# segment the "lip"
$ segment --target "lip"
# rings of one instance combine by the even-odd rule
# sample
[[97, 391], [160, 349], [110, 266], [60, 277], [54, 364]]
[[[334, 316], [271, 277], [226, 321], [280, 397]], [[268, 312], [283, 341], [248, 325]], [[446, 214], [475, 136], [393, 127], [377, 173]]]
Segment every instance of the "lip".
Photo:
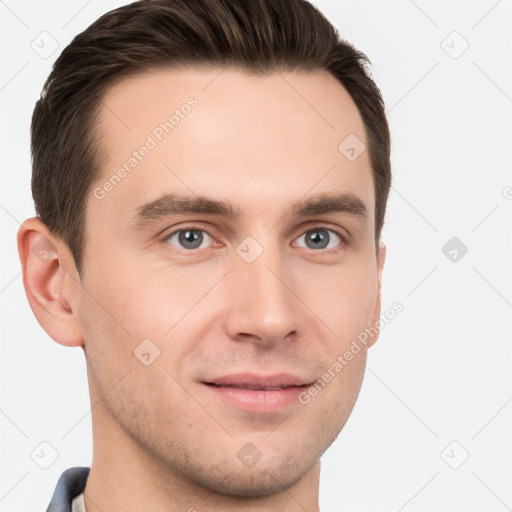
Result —
[[297, 376], [285, 373], [269, 375], [243, 374], [224, 376], [201, 382], [209, 392], [227, 404], [248, 412], [261, 413], [270, 413], [285, 409], [297, 403], [299, 394], [312, 384], [312, 382]]

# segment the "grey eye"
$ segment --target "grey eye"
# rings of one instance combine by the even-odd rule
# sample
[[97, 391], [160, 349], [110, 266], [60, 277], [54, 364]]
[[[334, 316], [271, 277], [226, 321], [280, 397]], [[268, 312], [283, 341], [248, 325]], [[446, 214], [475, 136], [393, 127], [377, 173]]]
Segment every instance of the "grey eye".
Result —
[[193, 229], [182, 229], [184, 230], [179, 230], [169, 236], [167, 240], [176, 245], [172, 241], [177, 239], [178, 245], [181, 248], [192, 250], [200, 248], [205, 239], [211, 238], [208, 234], [201, 230]]
[[[333, 248], [340, 244], [342, 240], [340, 236], [333, 231], [328, 229], [320, 228], [316, 228], [308, 231], [299, 237], [299, 241], [303, 237], [305, 237], [305, 246], [310, 249], [320, 249]], [[331, 243], [334, 241], [334, 244]]]

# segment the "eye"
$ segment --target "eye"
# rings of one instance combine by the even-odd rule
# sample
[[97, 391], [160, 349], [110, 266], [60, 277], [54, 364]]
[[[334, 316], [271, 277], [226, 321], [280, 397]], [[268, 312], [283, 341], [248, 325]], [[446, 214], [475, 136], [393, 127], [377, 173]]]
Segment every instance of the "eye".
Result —
[[[299, 240], [305, 237], [305, 247], [309, 249], [331, 249], [340, 245], [343, 241], [342, 237], [332, 230], [324, 228], [316, 228], [306, 232], [296, 240]], [[304, 245], [298, 245], [304, 248]]]
[[180, 248], [190, 250], [200, 249], [203, 242], [213, 241], [213, 238], [209, 234], [202, 230], [189, 228], [176, 231], [164, 239], [174, 245], [176, 245]]

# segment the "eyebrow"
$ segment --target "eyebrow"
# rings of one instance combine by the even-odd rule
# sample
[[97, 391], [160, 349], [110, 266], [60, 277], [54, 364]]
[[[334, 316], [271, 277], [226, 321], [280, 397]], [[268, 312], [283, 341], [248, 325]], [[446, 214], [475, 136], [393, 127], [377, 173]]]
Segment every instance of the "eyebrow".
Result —
[[[243, 211], [240, 206], [225, 200], [219, 200], [203, 196], [186, 196], [173, 193], [168, 193], [155, 200], [142, 205], [136, 209], [130, 220], [130, 224], [138, 228], [143, 228], [156, 221], [173, 215], [188, 214], [201, 214], [218, 216], [230, 219], [236, 219], [240, 217]], [[291, 206], [288, 212], [288, 216], [299, 218], [316, 215], [335, 213], [347, 214], [361, 218], [365, 221], [368, 217], [368, 211], [363, 201], [353, 193], [331, 194], [314, 195], [304, 200], [300, 199]]]

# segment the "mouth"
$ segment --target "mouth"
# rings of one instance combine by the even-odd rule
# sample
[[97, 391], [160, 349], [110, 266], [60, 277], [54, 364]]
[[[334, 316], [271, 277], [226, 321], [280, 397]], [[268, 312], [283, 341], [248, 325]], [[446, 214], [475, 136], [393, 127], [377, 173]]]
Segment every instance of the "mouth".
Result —
[[228, 388], [245, 389], [255, 391], [274, 391], [286, 389], [294, 387], [305, 387], [308, 385], [300, 386], [262, 386], [245, 384], [241, 385], [236, 385], [226, 384], [220, 385], [213, 383], [204, 383], [207, 385], [213, 386], [219, 388]]
[[246, 373], [248, 374], [240, 374], [218, 377], [204, 382], [205, 384], [221, 388], [231, 388], [244, 389], [258, 391], [273, 391], [296, 387], [302, 387], [311, 385], [310, 381], [301, 377], [285, 373], [274, 374], [266, 376]]
[[282, 373], [264, 376], [252, 374], [241, 374], [221, 377], [202, 382], [211, 392], [215, 396], [228, 406], [254, 413], [267, 413], [280, 411], [298, 403], [298, 395], [312, 385], [312, 381], [296, 376]]

